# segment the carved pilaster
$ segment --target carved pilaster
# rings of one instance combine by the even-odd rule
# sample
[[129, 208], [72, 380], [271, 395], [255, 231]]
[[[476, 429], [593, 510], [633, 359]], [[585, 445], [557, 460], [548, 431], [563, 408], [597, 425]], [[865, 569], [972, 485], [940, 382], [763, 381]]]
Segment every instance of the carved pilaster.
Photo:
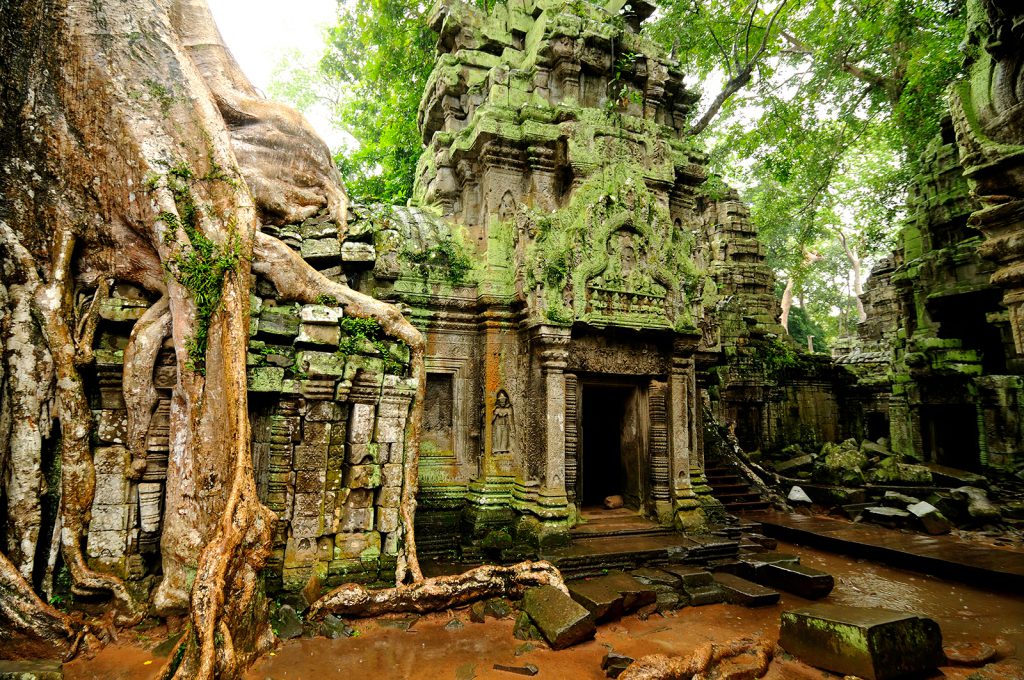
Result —
[[568, 362], [568, 346], [570, 339], [570, 329], [547, 326], [540, 326], [535, 331], [533, 339], [539, 359], [545, 385], [545, 410], [547, 414], [545, 433], [545, 457], [543, 475], [543, 492], [548, 495], [565, 499], [565, 428], [566, 414], [565, 405], [566, 397], [565, 376], [564, 372]]
[[565, 485], [568, 501], [575, 504], [579, 464], [578, 397], [578, 377], [574, 374], [565, 374], [565, 415], [566, 419], [565, 432]]
[[652, 381], [648, 390], [649, 414], [650, 421], [649, 432], [650, 441], [651, 481], [652, 496], [655, 502], [666, 502], [670, 499], [669, 478], [670, 474], [668, 416], [667, 407], [667, 384], [659, 381]]

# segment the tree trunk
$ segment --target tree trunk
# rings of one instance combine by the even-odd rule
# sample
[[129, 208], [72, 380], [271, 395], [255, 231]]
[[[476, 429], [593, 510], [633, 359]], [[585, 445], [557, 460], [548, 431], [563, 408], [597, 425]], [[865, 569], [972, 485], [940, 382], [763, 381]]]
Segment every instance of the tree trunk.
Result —
[[308, 613], [310, 619], [315, 620], [330, 614], [351, 617], [371, 617], [386, 613], [425, 613], [468, 604], [478, 600], [501, 596], [520, 598], [527, 588], [544, 585], [553, 585], [568, 594], [559, 571], [549, 562], [525, 562], [510, 566], [485, 565], [457, 575], [432, 578], [386, 590], [368, 590], [357, 584], [347, 584], [333, 590], [312, 605]]
[[864, 322], [867, 317], [864, 305], [861, 296], [863, 294], [862, 283], [862, 261], [859, 256], [848, 243], [846, 235], [840, 230], [836, 230], [845, 255], [850, 263], [853, 283], [853, 293], [857, 310], [858, 322]]
[[788, 335], [789, 332], [788, 325], [789, 315], [793, 304], [794, 294], [794, 277], [791, 275], [787, 281], [780, 304], [781, 310], [780, 323]]
[[[762, 639], [754, 640], [738, 640], [722, 644], [704, 643], [686, 657], [674, 657], [658, 654], [642, 657], [634, 662], [619, 676], [621, 680], [688, 680], [699, 677], [703, 678], [710, 675], [709, 671], [715, 671], [714, 677], [723, 680], [736, 680], [762, 677], [767, 673], [773, 654], [774, 645]], [[736, 669], [736, 673], [718, 672], [718, 667], [723, 661], [745, 654], [752, 655], [753, 664]]]

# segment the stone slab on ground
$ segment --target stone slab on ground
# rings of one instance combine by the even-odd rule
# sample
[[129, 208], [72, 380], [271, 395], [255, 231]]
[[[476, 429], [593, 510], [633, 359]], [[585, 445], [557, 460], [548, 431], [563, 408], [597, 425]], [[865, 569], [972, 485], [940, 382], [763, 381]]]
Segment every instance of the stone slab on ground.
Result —
[[624, 598], [621, 593], [604, 582], [596, 579], [586, 579], [567, 582], [567, 587], [573, 600], [574, 600], [588, 610], [597, 622], [615, 619], [621, 617], [623, 613], [623, 602]]
[[528, 589], [523, 596], [523, 609], [527, 614], [553, 649], [562, 649], [584, 641], [593, 638], [596, 632], [596, 628], [593, 617], [589, 611], [560, 590], [552, 586], [542, 586]]
[[754, 580], [763, 585], [777, 588], [804, 598], [814, 600], [827, 596], [833, 589], [836, 582], [831, 574], [802, 565], [790, 563], [776, 563], [763, 565], [755, 571]]
[[679, 577], [681, 579], [684, 590], [712, 585], [714, 581], [712, 574], [706, 570], [699, 567], [687, 565], [667, 565], [661, 568], [669, 573]]
[[610, 648], [604, 657], [603, 656], [601, 667], [605, 672], [606, 677], [611, 678], [617, 678], [634, 662], [633, 658], [619, 653]]
[[729, 573], [718, 573], [713, 577], [724, 592], [726, 600], [731, 603], [750, 607], [771, 605], [777, 603], [780, 598], [780, 593], [771, 589]]
[[0, 680], [62, 680], [63, 676], [61, 663], [57, 661], [41, 660], [19, 661], [0, 661]]
[[659, 586], [665, 586], [674, 589], [679, 587], [681, 580], [679, 576], [658, 568], [647, 567], [630, 571], [630, 575], [638, 579], [642, 584], [656, 587]]
[[623, 613], [629, 613], [647, 605], [655, 603], [657, 598], [657, 593], [655, 589], [642, 583], [637, 579], [623, 572], [613, 571], [606, 575], [593, 579], [594, 582], [602, 583], [623, 595]]
[[865, 608], [827, 604], [816, 604], [799, 610], [787, 611], [781, 615], [780, 644], [787, 652], [811, 665], [841, 674], [854, 675], [867, 680], [888, 680], [928, 671], [941, 665], [945, 659], [939, 626], [930, 619], [905, 613], [876, 608]]

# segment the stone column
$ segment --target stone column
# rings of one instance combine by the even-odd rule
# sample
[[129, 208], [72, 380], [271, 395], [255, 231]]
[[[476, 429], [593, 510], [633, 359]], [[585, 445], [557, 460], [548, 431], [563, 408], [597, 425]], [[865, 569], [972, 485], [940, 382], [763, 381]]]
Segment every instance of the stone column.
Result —
[[544, 377], [546, 418], [542, 493], [549, 496], [560, 497], [565, 501], [565, 399], [566, 393], [564, 372], [568, 361], [568, 345], [570, 337], [569, 329], [541, 326], [534, 336], [539, 350], [540, 366]]
[[679, 528], [692, 530], [705, 528], [705, 518], [690, 478], [691, 456], [696, 457], [694, 450], [695, 438], [693, 434], [696, 421], [695, 366], [687, 346], [677, 342], [673, 352], [669, 378], [669, 432], [671, 485], [675, 525]]
[[566, 380], [565, 371], [568, 361], [568, 348], [571, 332], [567, 327], [539, 326], [534, 329], [532, 339], [533, 351], [539, 360], [544, 389], [542, 405], [534, 412], [544, 419], [543, 428], [538, 428], [543, 434], [543, 443], [540, 449], [543, 457], [539, 483], [526, 480], [516, 485], [514, 501], [518, 510], [534, 515], [538, 520], [531, 529], [535, 536], [531, 542], [537, 549], [568, 544], [568, 524], [570, 512], [566, 490], [565, 470], [566, 432]]

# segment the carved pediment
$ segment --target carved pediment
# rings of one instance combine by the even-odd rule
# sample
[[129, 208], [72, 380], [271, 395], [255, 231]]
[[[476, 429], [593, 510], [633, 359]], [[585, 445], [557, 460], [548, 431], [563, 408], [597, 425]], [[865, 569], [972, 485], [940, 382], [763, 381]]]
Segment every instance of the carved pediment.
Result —
[[583, 296], [578, 301], [577, 318], [595, 325], [614, 325], [659, 328], [671, 328], [668, 294], [672, 286], [671, 277], [657, 267], [650, 257], [648, 239], [630, 224], [626, 223], [610, 232], [604, 243], [603, 253], [599, 251], [593, 259], [585, 263], [582, 269], [585, 275]]

